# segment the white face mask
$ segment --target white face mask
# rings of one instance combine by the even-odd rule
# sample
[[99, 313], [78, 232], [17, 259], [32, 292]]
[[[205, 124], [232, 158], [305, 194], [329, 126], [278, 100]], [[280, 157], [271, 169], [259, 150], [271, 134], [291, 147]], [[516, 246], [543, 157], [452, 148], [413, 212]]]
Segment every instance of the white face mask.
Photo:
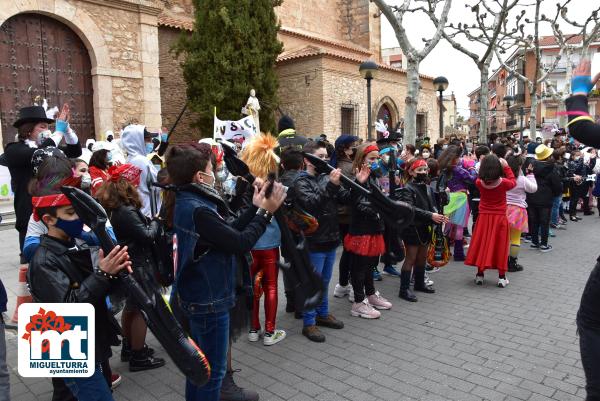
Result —
[[210, 171], [212, 172], [209, 174], [203, 172], [199, 172], [201, 175], [209, 177], [212, 177], [212, 183], [208, 183], [203, 180], [203, 182], [204, 184], [213, 188], [214, 188], [216, 180], [215, 177], [214, 172]]
[[422, 155], [423, 158], [426, 159], [430, 157], [430, 153], [426, 152], [423, 152]]
[[40, 145], [47, 139], [51, 137], [52, 133], [49, 129], [39, 132], [36, 143], [39, 145]]
[[228, 172], [226, 168], [221, 168], [223, 169], [217, 170], [216, 178], [221, 182], [227, 181], [226, 180], [228, 176]]
[[89, 173], [84, 173], [81, 177], [81, 187], [85, 189], [85, 188], [89, 188], [91, 185], [91, 177]]
[[442, 147], [442, 149], [445, 149], [443, 150], [447, 149], [448, 145], [446, 144], [445, 143]]
[[574, 161], [578, 161], [581, 157], [582, 156], [574, 156], [573, 159]]

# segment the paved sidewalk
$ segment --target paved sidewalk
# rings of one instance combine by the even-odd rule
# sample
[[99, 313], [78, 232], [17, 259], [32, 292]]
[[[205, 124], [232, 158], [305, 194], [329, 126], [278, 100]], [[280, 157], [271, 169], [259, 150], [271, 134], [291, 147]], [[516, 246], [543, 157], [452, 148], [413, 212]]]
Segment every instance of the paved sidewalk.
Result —
[[[259, 390], [262, 400], [402, 400], [457, 400], [461, 401], [502, 400], [581, 400], [585, 398], [583, 372], [581, 368], [575, 317], [583, 287], [598, 255], [600, 218], [591, 215], [579, 223], [569, 223], [567, 231], [557, 230], [557, 238], [551, 239], [554, 251], [544, 254], [528, 249], [529, 244], [524, 244], [520, 260], [526, 271], [509, 275], [511, 282], [507, 289], [496, 288], [497, 273], [489, 271], [484, 288], [473, 285], [474, 269], [454, 262], [432, 275], [438, 292], [432, 295], [419, 294], [419, 303], [408, 303], [397, 298], [398, 279], [387, 276], [375, 287], [395, 304], [391, 311], [383, 311], [381, 320], [371, 321], [350, 317], [348, 299], [331, 299], [331, 312], [346, 323], [345, 329], [337, 331], [324, 329], [328, 341], [323, 344], [311, 343], [301, 335], [301, 322], [284, 312], [283, 294], [281, 290], [278, 326], [288, 332], [288, 339], [272, 347], [240, 339], [233, 350], [234, 366], [242, 370], [235, 375], [237, 383]], [[163, 369], [131, 374], [117, 358], [113, 358], [113, 369], [124, 374], [123, 384], [115, 391], [115, 400], [183, 400], [184, 380], [170, 360]], [[11, 396], [14, 401], [51, 400], [49, 379], [21, 379], [16, 372], [16, 337], [8, 333], [8, 358], [11, 371]], [[13, 312], [17, 274], [17, 234], [12, 230], [0, 232], [0, 276], [9, 291], [9, 315]], [[149, 341], [159, 355], [168, 358], [152, 337]]]

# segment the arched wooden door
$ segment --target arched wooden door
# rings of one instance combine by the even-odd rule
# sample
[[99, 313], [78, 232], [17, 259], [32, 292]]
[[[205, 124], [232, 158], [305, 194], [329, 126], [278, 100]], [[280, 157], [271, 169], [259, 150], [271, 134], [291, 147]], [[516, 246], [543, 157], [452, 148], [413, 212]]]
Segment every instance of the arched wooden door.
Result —
[[17, 15], [8, 19], [0, 28], [0, 115], [4, 145], [13, 141], [17, 130], [11, 126], [16, 119], [20, 108], [33, 105], [33, 99], [37, 96], [47, 99], [49, 107], [58, 106], [68, 102], [71, 110], [70, 124], [84, 144], [87, 138], [94, 138], [93, 90], [91, 75], [91, 62], [87, 49], [81, 39], [67, 26], [58, 21], [43, 15], [27, 13]]
[[393, 119], [391, 111], [389, 107], [385, 104], [383, 104], [378, 111], [377, 116], [377, 121], [381, 120], [387, 125], [390, 132], [394, 130], [395, 128]]

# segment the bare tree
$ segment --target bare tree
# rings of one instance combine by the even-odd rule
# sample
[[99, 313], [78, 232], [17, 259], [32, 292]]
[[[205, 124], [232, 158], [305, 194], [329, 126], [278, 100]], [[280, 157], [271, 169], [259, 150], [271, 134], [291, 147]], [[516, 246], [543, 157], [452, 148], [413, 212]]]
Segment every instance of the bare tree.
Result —
[[[502, 38], [500, 34], [506, 23], [509, 12], [518, 4], [518, 0], [479, 0], [474, 6], [466, 5], [474, 15], [476, 22], [470, 25], [462, 22], [455, 26], [450, 22], [442, 32], [443, 37], [457, 50], [471, 58], [477, 66], [480, 72], [480, 118], [479, 141], [484, 144], [487, 140], [488, 122], [488, 82], [490, 65], [493, 59], [495, 48], [502, 45]], [[483, 53], [477, 53], [475, 49], [468, 48], [457, 41], [458, 37], [463, 37], [474, 43], [481, 45]], [[434, 24], [438, 27], [441, 22], [436, 16], [432, 6], [434, 2], [430, 0], [427, 13]], [[521, 19], [523, 15], [524, 11], [517, 19]]]
[[415, 3], [420, 3], [426, 4], [427, 9], [432, 8], [434, 13], [440, 3], [444, 3], [435, 33], [431, 39], [425, 40], [425, 46], [420, 50], [416, 49], [411, 43], [403, 26], [403, 20], [407, 12], [413, 13], [419, 10], [424, 11], [426, 8], [418, 6], [411, 8], [411, 0], [404, 0], [402, 5], [398, 6], [391, 6], [387, 4], [385, 0], [372, 0], [377, 6], [389, 22], [394, 30], [397, 39], [407, 61], [408, 92], [405, 101], [405, 143], [416, 143], [416, 122], [418, 101], [420, 90], [419, 65], [437, 44], [441, 38], [443, 30], [450, 8], [452, 0], [416, 0]]

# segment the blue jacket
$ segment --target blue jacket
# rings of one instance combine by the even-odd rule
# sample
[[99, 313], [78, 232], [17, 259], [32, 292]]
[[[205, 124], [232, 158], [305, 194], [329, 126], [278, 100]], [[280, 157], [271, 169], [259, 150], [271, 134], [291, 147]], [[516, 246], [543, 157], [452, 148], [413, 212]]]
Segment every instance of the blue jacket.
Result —
[[277, 248], [281, 245], [281, 234], [280, 229], [275, 219], [274, 218], [267, 227], [266, 231], [260, 238], [253, 248], [253, 250], [266, 250], [270, 249]]
[[176, 195], [174, 218], [174, 231], [177, 236], [177, 253], [178, 261], [177, 274], [175, 285], [183, 308], [198, 313], [218, 313], [227, 311], [235, 305], [235, 285], [236, 263], [235, 254], [211, 249], [206, 254], [196, 257], [195, 251], [199, 236], [196, 232], [195, 221], [193, 217], [197, 208], [203, 208], [218, 214], [216, 205], [210, 201], [197, 194], [180, 190]]

